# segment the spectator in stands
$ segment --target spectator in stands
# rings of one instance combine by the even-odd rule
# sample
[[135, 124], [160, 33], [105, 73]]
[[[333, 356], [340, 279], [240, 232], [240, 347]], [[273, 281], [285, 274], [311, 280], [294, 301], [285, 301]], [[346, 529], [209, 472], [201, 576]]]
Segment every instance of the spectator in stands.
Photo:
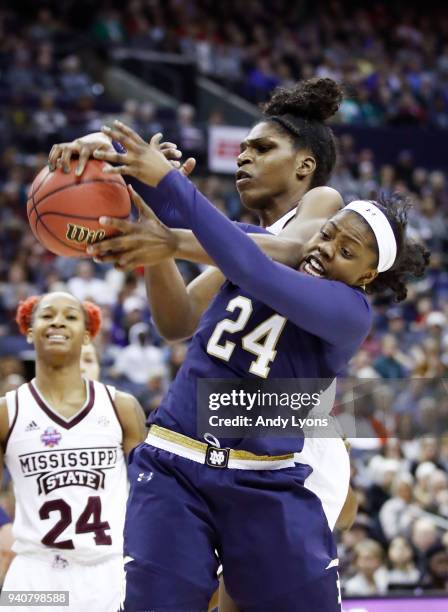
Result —
[[81, 63], [79, 57], [75, 55], [70, 55], [63, 59], [60, 66], [61, 68], [60, 83], [64, 97], [67, 101], [72, 102], [84, 97], [90, 97], [92, 93], [92, 83], [89, 76], [81, 70]]
[[354, 563], [356, 570], [355, 575], [346, 582], [344, 586], [344, 590], [347, 595], [358, 595], [365, 596], [385, 593], [387, 589], [388, 579], [388, 573], [384, 563], [384, 552], [381, 546], [377, 541], [371, 539], [367, 539], [360, 542], [355, 546], [354, 553]]
[[159, 404], [165, 394], [166, 388], [167, 369], [164, 365], [160, 367], [155, 367], [152, 369], [144, 388], [138, 397], [139, 401], [147, 415], [154, 409], [154, 404]]
[[391, 586], [404, 586], [417, 583], [419, 579], [419, 573], [415, 564], [413, 551], [411, 545], [405, 537], [401, 536], [395, 536], [389, 544], [388, 553], [388, 557], [390, 568], [388, 571], [388, 589], [391, 590]]
[[431, 513], [440, 514], [440, 509], [445, 500], [448, 493], [448, 475], [444, 470], [436, 469], [429, 475], [428, 483], [429, 501], [424, 509]]
[[203, 156], [205, 149], [204, 135], [200, 129], [195, 123], [195, 110], [190, 104], [183, 104], [179, 106], [177, 114], [177, 121], [178, 137], [177, 142], [184, 153], [186, 157], [192, 156], [194, 157]]
[[421, 514], [421, 510], [415, 503], [413, 499], [413, 490], [414, 478], [407, 472], [401, 472], [396, 475], [391, 487], [392, 493], [392, 497], [383, 503], [379, 512], [379, 520], [384, 534], [387, 540], [391, 540], [397, 536], [406, 532], [415, 518]]
[[[145, 139], [149, 141], [150, 139], [155, 133], [163, 131], [163, 125], [156, 117], [156, 108], [151, 102], [146, 101], [138, 105], [134, 123], [136, 131]], [[125, 120], [124, 122], [132, 127], [133, 124], [128, 124]]]
[[27, 280], [27, 269], [21, 264], [17, 262], [12, 264], [9, 270], [7, 283], [2, 283], [0, 286], [0, 299], [4, 308], [8, 311], [12, 311], [19, 301], [27, 298], [35, 293], [36, 287]]
[[39, 141], [39, 146], [45, 149], [51, 148], [53, 143], [59, 141], [63, 138], [63, 130], [67, 123], [67, 119], [66, 115], [55, 107], [54, 97], [50, 93], [45, 93], [40, 97], [39, 108], [32, 116], [32, 125], [36, 139]]
[[116, 10], [111, 7], [107, 7], [100, 11], [95, 20], [92, 27], [92, 34], [95, 39], [102, 43], [106, 43], [108, 45], [115, 45], [124, 43], [126, 35], [122, 20], [121, 14]]
[[436, 543], [426, 551], [426, 565], [424, 574], [422, 578], [422, 586], [429, 589], [446, 592], [448, 591], [448, 549], [443, 543]]
[[114, 376], [122, 375], [129, 381], [138, 385], [145, 385], [150, 378], [154, 370], [160, 372], [164, 367], [164, 360], [163, 351], [150, 343], [149, 325], [145, 323], [141, 322], [132, 326], [129, 332], [129, 338], [130, 344], [118, 353], [111, 373]]
[[437, 528], [432, 520], [426, 517], [422, 517], [416, 519], [411, 528], [411, 543], [416, 553], [416, 560], [417, 566], [420, 572], [424, 571], [426, 564], [426, 555], [429, 549], [439, 542], [439, 534]]
[[87, 300], [91, 300], [100, 305], [109, 303], [113, 303], [115, 297], [107, 286], [103, 279], [98, 278], [95, 274], [95, 269], [93, 263], [87, 260], [81, 260], [77, 266], [76, 275], [67, 282], [67, 287], [70, 292], [81, 301]]
[[382, 378], [404, 378], [407, 372], [407, 368], [411, 365], [410, 361], [400, 350], [395, 336], [391, 334], [387, 334], [382, 338], [381, 345], [381, 354], [373, 364], [374, 369], [379, 373]]
[[414, 492], [415, 498], [418, 504], [423, 508], [427, 506], [431, 501], [431, 497], [429, 489], [430, 476], [438, 469], [435, 464], [429, 461], [424, 461], [418, 465], [415, 471], [416, 481]]

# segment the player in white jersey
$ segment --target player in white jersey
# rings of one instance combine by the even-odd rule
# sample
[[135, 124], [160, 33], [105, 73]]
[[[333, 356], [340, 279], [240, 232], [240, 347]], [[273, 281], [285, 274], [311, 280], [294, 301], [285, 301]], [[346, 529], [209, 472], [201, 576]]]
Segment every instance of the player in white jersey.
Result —
[[13, 549], [17, 554], [5, 579], [4, 590], [37, 591], [69, 591], [70, 606], [65, 608], [71, 612], [112, 612], [119, 607], [122, 572], [122, 534], [127, 493], [127, 479], [125, 455], [144, 438], [144, 414], [137, 401], [131, 396], [82, 377], [80, 363], [81, 350], [98, 331], [100, 324], [100, 310], [92, 304], [80, 302], [69, 294], [58, 292], [26, 300], [18, 307], [17, 318], [20, 329], [36, 347], [36, 378], [0, 400], [0, 435], [6, 463], [13, 479], [16, 504], [14, 527], [15, 543]]

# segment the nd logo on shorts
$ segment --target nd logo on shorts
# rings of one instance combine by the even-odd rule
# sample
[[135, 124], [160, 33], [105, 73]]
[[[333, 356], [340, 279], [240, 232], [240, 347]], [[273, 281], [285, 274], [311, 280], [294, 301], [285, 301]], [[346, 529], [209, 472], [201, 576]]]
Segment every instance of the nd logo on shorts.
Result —
[[207, 466], [218, 468], [223, 468], [227, 467], [229, 456], [229, 449], [223, 449], [215, 447], [209, 445], [206, 451], [205, 462]]

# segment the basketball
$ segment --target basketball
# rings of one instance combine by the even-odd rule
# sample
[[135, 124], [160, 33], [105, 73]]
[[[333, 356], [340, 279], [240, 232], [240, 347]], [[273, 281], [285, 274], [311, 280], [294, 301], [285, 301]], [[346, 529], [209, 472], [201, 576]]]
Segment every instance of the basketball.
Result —
[[123, 219], [127, 218], [131, 209], [130, 197], [124, 179], [119, 175], [104, 174], [103, 169], [108, 163], [90, 159], [81, 177], [77, 177], [74, 172], [78, 160], [72, 160], [70, 173], [64, 173], [60, 168], [51, 173], [46, 165], [35, 178], [29, 190], [27, 204], [27, 212], [31, 230], [39, 242], [56, 255], [71, 257], [87, 257], [86, 250], [87, 246], [114, 234], [113, 230], [102, 228], [98, 220], [102, 215]]

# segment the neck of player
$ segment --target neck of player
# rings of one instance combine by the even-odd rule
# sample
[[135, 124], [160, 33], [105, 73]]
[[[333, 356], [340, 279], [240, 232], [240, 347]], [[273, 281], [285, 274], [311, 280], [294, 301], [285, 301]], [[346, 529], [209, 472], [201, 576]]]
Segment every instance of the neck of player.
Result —
[[49, 401], [53, 400], [57, 402], [65, 397], [72, 397], [74, 394], [86, 396], [85, 384], [80, 370], [79, 357], [73, 363], [57, 364], [51, 364], [41, 361], [36, 362], [36, 383], [39, 390], [45, 397]]
[[269, 202], [264, 208], [260, 208], [257, 212], [261, 227], [268, 227], [277, 221], [287, 213], [294, 208], [297, 207], [300, 201], [307, 191], [300, 185], [293, 193], [289, 192], [284, 194], [280, 194]]

